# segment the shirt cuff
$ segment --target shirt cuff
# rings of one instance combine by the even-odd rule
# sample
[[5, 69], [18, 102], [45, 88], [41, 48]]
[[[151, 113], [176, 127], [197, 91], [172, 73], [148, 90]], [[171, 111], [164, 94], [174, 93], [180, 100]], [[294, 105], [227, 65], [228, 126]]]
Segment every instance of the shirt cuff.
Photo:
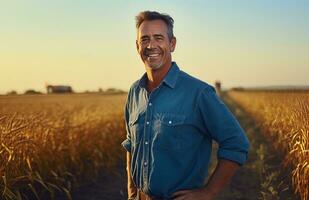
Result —
[[247, 153], [245, 152], [240, 152], [229, 150], [223, 149], [219, 149], [217, 153], [217, 158], [220, 159], [224, 159], [236, 162], [237, 163], [240, 165], [243, 165], [247, 159]]
[[126, 151], [131, 152], [131, 143], [130, 138], [129, 140], [128, 138], [124, 140], [121, 144], [126, 150]]

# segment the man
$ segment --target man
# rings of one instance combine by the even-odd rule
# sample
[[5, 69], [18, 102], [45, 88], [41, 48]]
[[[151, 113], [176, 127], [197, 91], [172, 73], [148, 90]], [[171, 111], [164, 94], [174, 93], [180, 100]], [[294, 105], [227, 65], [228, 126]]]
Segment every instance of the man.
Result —
[[[235, 172], [246, 160], [249, 144], [244, 132], [234, 117], [217, 96], [213, 87], [181, 71], [175, 62], [172, 62], [171, 54], [174, 50], [176, 45], [176, 39], [173, 34], [173, 20], [169, 15], [161, 14], [157, 12], [146, 11], [140, 13], [136, 18], [137, 37], [136, 44], [137, 50], [145, 66], [146, 72], [142, 77], [131, 86], [125, 108], [125, 117], [127, 132], [127, 138], [122, 144], [127, 151], [128, 199], [164, 199], [187, 200], [212, 200], [229, 181]], [[212, 147], [213, 139], [220, 145], [217, 153], [218, 159], [217, 167], [205, 185]]]

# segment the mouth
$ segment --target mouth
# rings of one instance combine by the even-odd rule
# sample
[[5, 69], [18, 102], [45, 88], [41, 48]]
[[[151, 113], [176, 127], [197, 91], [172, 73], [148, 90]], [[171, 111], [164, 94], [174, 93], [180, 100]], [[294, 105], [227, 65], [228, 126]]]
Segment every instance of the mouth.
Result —
[[147, 62], [147, 65], [151, 68], [155, 70], [156, 69], [160, 68], [162, 65], [163, 59], [163, 55], [164, 55], [163, 51], [158, 50], [152, 51], [146, 51], [148, 50], [144, 51], [143, 56], [144, 57], [143, 60], [145, 63], [146, 64]]
[[149, 54], [148, 57], [157, 57], [161, 54], [155, 53], [153, 54]]
[[161, 53], [146, 53], [144, 54], [147, 59], [158, 59], [161, 55]]

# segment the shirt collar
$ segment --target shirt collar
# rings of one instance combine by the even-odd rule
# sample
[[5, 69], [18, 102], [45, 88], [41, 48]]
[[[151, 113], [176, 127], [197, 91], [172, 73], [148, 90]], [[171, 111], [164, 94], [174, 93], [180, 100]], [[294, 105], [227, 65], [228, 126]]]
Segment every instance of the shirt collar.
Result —
[[175, 87], [177, 80], [179, 71], [179, 67], [177, 66], [176, 62], [172, 62], [172, 65], [165, 77], [164, 76], [163, 82], [170, 87], [173, 88]]
[[[178, 74], [180, 70], [176, 63], [177, 62], [172, 62], [172, 65], [168, 72], [165, 76], [162, 82], [164, 83], [171, 88], [174, 88], [176, 84], [178, 76]], [[138, 83], [139, 86], [145, 88], [146, 88], [147, 78], [147, 73], [144, 73], [142, 77], [140, 79]]]

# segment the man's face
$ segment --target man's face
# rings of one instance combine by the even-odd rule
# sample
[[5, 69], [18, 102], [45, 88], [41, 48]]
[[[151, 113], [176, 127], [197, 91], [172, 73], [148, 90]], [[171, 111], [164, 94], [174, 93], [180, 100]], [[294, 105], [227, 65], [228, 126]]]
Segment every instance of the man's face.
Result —
[[168, 37], [167, 30], [167, 26], [164, 21], [160, 20], [153, 20], [151, 21], [144, 21], [140, 26], [138, 30], [138, 34], [136, 44], [138, 52], [142, 60], [145, 64], [147, 66], [154, 70], [158, 69], [166, 65], [171, 62], [171, 53], [175, 50], [176, 38], [174, 38], [170, 41]]

